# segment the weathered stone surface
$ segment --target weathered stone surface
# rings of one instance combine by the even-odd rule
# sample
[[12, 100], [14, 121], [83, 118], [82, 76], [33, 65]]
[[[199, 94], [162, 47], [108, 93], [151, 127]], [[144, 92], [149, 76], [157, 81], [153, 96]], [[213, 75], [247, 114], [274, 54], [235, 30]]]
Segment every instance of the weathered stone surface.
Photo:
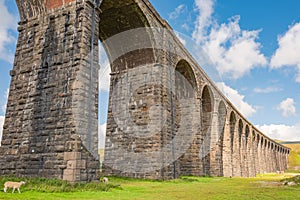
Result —
[[[97, 113], [98, 98], [89, 94], [97, 94], [98, 88], [98, 79], [89, 75], [91, 70], [98, 75], [98, 61], [97, 41], [95, 44], [94, 59], [90, 56], [91, 50], [90, 42], [93, 34], [96, 39], [98, 35], [98, 26], [94, 26], [95, 30], [92, 32], [90, 27], [92, 19], [90, 15], [94, 10], [94, 4], [90, 1], [58, 0], [45, 0], [39, 1], [28, 0], [24, 1], [17, 1], [21, 17], [19, 25], [19, 38], [16, 51], [14, 67], [10, 74], [12, 76], [5, 123], [3, 133], [2, 149], [7, 156], [0, 160], [1, 169], [11, 168], [12, 164], [17, 162], [19, 157], [23, 165], [14, 164], [15, 168], [9, 171], [1, 171], [2, 174], [10, 174], [26, 176], [42, 176], [50, 178], [64, 178], [63, 170], [75, 170], [61, 167], [69, 162], [82, 163], [87, 163], [99, 160], [97, 149], [98, 142], [97, 138], [90, 139], [98, 130], [97, 126], [98, 122], [97, 116], [92, 113]], [[99, 173], [97, 165], [94, 171], [79, 171], [79, 176], [74, 172], [74, 177], [68, 176], [68, 181], [80, 181], [80, 174], [84, 172], [85, 181], [97, 178]], [[81, 82], [84, 88], [71, 88], [70, 86], [77, 82]], [[74, 157], [61, 154], [70, 152], [80, 154]], [[82, 110], [91, 117], [80, 117]], [[95, 9], [95, 16], [98, 16], [99, 9]], [[99, 18], [94, 17], [95, 23], [98, 24]], [[74, 101], [77, 97], [81, 97], [79, 101]], [[81, 154], [85, 154], [83, 159], [81, 161]], [[78, 107], [76, 102], [81, 103]], [[89, 102], [93, 102], [91, 106]]]
[[287, 157], [290, 150], [267, 137], [253, 126], [224, 96], [178, 40], [167, 22], [162, 19], [147, 0], [105, 0], [101, 1], [81, 0], [17, 0], [21, 19], [18, 29], [19, 35], [13, 68], [10, 72], [11, 82], [4, 127], [2, 145], [0, 149], [0, 174], [11, 174], [19, 176], [57, 178], [75, 182], [80, 181], [84, 182], [97, 179], [99, 175], [98, 133], [98, 38], [102, 41], [110, 60], [112, 70], [108, 114], [105, 156], [103, 170], [105, 174], [154, 179], [169, 179], [184, 175], [238, 176], [251, 177], [259, 173], [283, 171], [287, 168]]

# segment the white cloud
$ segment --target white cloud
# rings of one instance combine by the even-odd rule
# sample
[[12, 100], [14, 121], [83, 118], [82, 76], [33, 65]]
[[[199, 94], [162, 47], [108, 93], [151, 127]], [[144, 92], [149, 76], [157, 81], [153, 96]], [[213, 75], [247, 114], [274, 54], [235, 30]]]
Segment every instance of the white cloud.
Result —
[[244, 100], [245, 96], [240, 94], [239, 93], [237, 90], [235, 90], [228, 86], [223, 82], [219, 82], [215, 84], [217, 85], [217, 87], [223, 92], [235, 107], [246, 117], [248, 117], [256, 113], [256, 109]]
[[189, 25], [187, 23], [183, 23], [181, 26], [185, 31], [189, 31], [190, 29]]
[[276, 124], [272, 124], [268, 125], [257, 125], [255, 126], [265, 134], [271, 138], [272, 138], [285, 141], [299, 141], [300, 139], [300, 131], [299, 133], [300, 128], [300, 124], [292, 125], [294, 126], [289, 126], [282, 124], [274, 125]]
[[187, 6], [183, 4], [180, 5], [172, 12], [168, 14], [170, 20], [171, 19], [177, 19], [180, 15], [181, 14], [187, 11]]
[[298, 72], [296, 79], [297, 82], [300, 82], [300, 58], [299, 54], [300, 50], [300, 23], [297, 23], [289, 28], [289, 29], [283, 36], [279, 36], [278, 39], [278, 43], [279, 47], [276, 51], [271, 60], [271, 68], [275, 69], [278, 68], [286, 66], [292, 66], [297, 68]]
[[99, 145], [98, 143], [99, 149], [104, 149], [105, 147], [105, 142], [106, 132], [106, 128], [107, 124], [105, 123], [106, 124], [99, 125], [98, 129], [99, 141]]
[[11, 33], [10, 31], [15, 31], [16, 29], [17, 21], [17, 17], [9, 13], [4, 0], [0, 0], [0, 16], [1, 20], [0, 27], [0, 59], [1, 59], [10, 63], [12, 63], [13, 62], [14, 54], [8, 47], [8, 45], [13, 44], [15, 43], [16, 39]]
[[278, 92], [284, 90], [282, 88], [274, 87], [268, 87], [266, 88], [255, 88], [254, 91], [256, 93], [267, 93]]
[[214, 2], [213, 0], [196, 0], [195, 2], [199, 13], [195, 26], [195, 29], [193, 33], [193, 38], [197, 44], [202, 46], [204, 51], [209, 55], [214, 65], [221, 74], [236, 79], [241, 77], [255, 67], [264, 66], [267, 64], [267, 60], [264, 55], [260, 52], [261, 44], [256, 41], [258, 38], [260, 30], [249, 31], [241, 30], [239, 23], [240, 18], [239, 16], [235, 16], [229, 19], [228, 23], [224, 23], [220, 25], [212, 18]]
[[[3, 99], [5, 100], [1, 101], [0, 100], [1, 104], [1, 110], [4, 114], [6, 111], [6, 107], [8, 96], [9, 90], [8, 88], [3, 96]], [[4, 116], [0, 116], [0, 145], [1, 147], [2, 134], [3, 130], [3, 126], [5, 118]]]
[[277, 111], [278, 110], [282, 111], [282, 116], [287, 117], [292, 116], [296, 116], [296, 110], [295, 103], [294, 99], [290, 98], [286, 98], [288, 99], [282, 101], [277, 107]]
[[104, 91], [108, 92], [110, 88], [110, 76], [111, 70], [109, 61], [106, 53], [102, 45], [99, 45], [99, 62], [100, 66], [99, 75], [99, 89], [100, 91]]
[[212, 25], [212, 15], [214, 11], [214, 7], [215, 1], [213, 0], [195, 0], [196, 9], [199, 11], [199, 14], [196, 20], [195, 25], [195, 29], [192, 35], [198, 44], [207, 36], [208, 27]]
[[8, 100], [9, 89], [7, 89], [3, 97], [4, 99], [1, 104], [1, 109], [4, 114], [6, 112], [7, 98]]
[[0, 145], [1, 147], [2, 136], [3, 128], [5, 117], [4, 116], [0, 116]]

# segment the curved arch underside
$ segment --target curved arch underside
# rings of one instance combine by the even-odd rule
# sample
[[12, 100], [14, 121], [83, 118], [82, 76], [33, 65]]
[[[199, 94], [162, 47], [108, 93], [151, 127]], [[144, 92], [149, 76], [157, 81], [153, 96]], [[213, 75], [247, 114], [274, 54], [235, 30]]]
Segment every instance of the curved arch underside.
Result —
[[188, 62], [184, 60], [180, 60], [182, 61], [179, 61], [176, 67], [176, 71], [177, 71], [184, 76], [186, 80], [190, 83], [191, 86], [195, 89], [197, 88], [197, 84], [196, 80], [195, 75], [191, 67], [188, 63]]
[[150, 24], [145, 14], [135, 0], [103, 0], [100, 6], [101, 14], [100, 12], [99, 34], [99, 38], [103, 44], [111, 64], [112, 71], [120, 71], [138, 66], [154, 63], [154, 52], [152, 46], [154, 40], [149, 30]]
[[100, 6], [101, 11], [100, 18], [100, 40], [103, 41], [119, 33], [133, 29], [137, 28], [146, 27], [150, 26], [148, 21], [145, 15], [142, 11], [138, 5], [135, 0], [103, 0]]

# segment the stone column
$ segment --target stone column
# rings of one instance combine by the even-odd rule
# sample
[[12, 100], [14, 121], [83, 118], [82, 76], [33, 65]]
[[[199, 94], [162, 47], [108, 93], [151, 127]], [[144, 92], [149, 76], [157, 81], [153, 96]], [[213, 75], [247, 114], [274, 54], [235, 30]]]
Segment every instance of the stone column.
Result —
[[[209, 175], [214, 176], [220, 176], [220, 159], [219, 161], [220, 155], [219, 146], [220, 144], [219, 139], [219, 129], [218, 114], [217, 112], [213, 112], [212, 117], [211, 134], [210, 147], [210, 170]], [[217, 110], [216, 107], [215, 110]], [[215, 104], [217, 104], [216, 102]]]
[[230, 124], [229, 120], [230, 116], [227, 114], [225, 122], [224, 132], [223, 147], [223, 175], [226, 177], [232, 177], [232, 169], [233, 165], [232, 160], [232, 156], [230, 140]]
[[261, 142], [260, 144], [261, 140], [258, 136], [256, 145], [257, 147], [256, 146], [257, 151], [257, 155], [256, 159], [257, 158], [256, 173], [259, 174], [261, 173]]
[[237, 121], [234, 132], [234, 137], [233, 154], [233, 176], [240, 177], [241, 175], [241, 147], [239, 143], [239, 136], [238, 127], [239, 123]]
[[[3, 133], [3, 139], [0, 151], [1, 157], [0, 162], [1, 174], [31, 177], [36, 176], [50, 178], [58, 178], [73, 182], [80, 181], [90, 181], [98, 178], [99, 171], [98, 140], [98, 96], [98, 36], [99, 10], [95, 9], [93, 2], [80, 0], [43, 0], [39, 1], [31, 0], [17, 1], [21, 18], [18, 29], [19, 34], [15, 57], [14, 66], [10, 73], [11, 77], [10, 93], [8, 99], [7, 110]], [[94, 43], [90, 42], [95, 38]]]

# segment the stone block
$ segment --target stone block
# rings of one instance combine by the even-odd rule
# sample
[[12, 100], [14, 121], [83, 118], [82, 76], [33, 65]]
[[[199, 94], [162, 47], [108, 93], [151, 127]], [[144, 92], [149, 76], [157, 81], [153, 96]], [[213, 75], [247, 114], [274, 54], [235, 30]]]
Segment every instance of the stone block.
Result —
[[65, 152], [64, 155], [64, 160], [68, 161], [69, 160], [81, 160], [81, 153], [79, 152]]
[[80, 170], [76, 169], [65, 169], [63, 172], [63, 180], [70, 181], [68, 182], [73, 182], [80, 181]]
[[67, 162], [67, 169], [85, 169], [86, 167], [86, 161], [84, 160], [70, 160], [68, 161]]
[[65, 150], [65, 146], [63, 145], [58, 145], [54, 146], [55, 153], [56, 152], [64, 152]]

